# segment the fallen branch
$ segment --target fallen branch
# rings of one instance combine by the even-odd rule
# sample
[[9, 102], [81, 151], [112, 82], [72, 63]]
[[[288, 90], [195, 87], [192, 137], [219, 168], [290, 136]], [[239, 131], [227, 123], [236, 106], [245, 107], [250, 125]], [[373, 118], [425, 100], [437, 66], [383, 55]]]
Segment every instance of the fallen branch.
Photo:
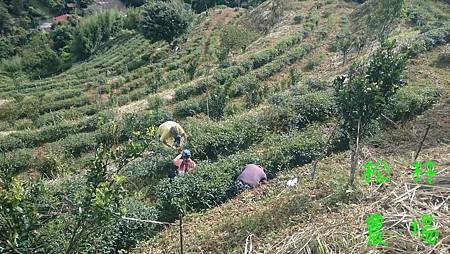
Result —
[[155, 224], [168, 225], [179, 225], [175, 223], [163, 222], [156, 221], [150, 220], [145, 220], [133, 218], [127, 217], [122, 217], [122, 219], [127, 220], [129, 220], [139, 222], [151, 223]]
[[422, 148], [424, 142], [426, 137], [428, 134], [429, 130], [431, 126], [429, 123], [428, 126], [421, 142], [415, 156], [414, 161], [416, 161]]

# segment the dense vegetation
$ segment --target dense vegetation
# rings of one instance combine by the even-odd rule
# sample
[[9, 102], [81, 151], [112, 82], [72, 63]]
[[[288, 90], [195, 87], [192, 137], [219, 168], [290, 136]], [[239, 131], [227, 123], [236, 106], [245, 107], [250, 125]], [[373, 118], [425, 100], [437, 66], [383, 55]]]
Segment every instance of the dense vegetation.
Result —
[[[172, 222], [181, 214], [207, 209], [224, 202], [238, 194], [233, 184], [240, 168], [248, 163], [262, 163], [270, 180], [279, 172], [308, 163], [326, 154], [354, 148], [357, 124], [364, 124], [365, 135], [390, 126], [380, 118], [381, 114], [392, 121], [405, 122], [428, 109], [439, 99], [440, 91], [435, 88], [401, 81], [404, 68], [410, 59], [449, 41], [448, 19], [445, 15], [446, 3], [411, 0], [411, 4], [398, 5], [395, 11], [406, 10], [406, 17], [399, 19], [385, 8], [389, 1], [369, 1], [371, 5], [359, 5], [350, 1], [326, 1], [319, 3], [295, 1], [303, 10], [292, 20], [278, 10], [284, 7], [277, 1], [229, 1], [174, 1], [123, 1], [131, 7], [122, 12], [111, 10], [54, 25], [49, 33], [31, 29], [36, 25], [18, 26], [25, 17], [7, 1], [0, 3], [0, 45], [7, 45], [1, 49], [0, 108], [0, 252], [28, 253], [114, 253], [132, 248], [137, 242], [151, 238], [160, 228], [156, 225], [123, 220], [121, 216]], [[190, 135], [186, 146], [199, 165], [193, 173], [174, 180], [166, 179], [176, 152], [163, 147], [155, 138], [155, 128], [164, 121], [176, 119]], [[342, 64], [336, 65], [341, 75], [350, 66], [350, 85], [340, 76], [311, 76], [320, 63], [323, 48], [342, 54]], [[391, 31], [400, 23], [418, 31], [416, 36], [397, 44], [390, 39]], [[343, 17], [340, 6], [345, 4], [346, 8], [356, 10], [350, 19], [338, 24]], [[60, 2], [39, 0], [57, 16]], [[258, 19], [273, 24], [262, 30], [247, 22]], [[212, 8], [217, 5], [256, 7], [253, 12], [245, 9]], [[436, 66], [448, 66], [448, 55], [443, 54], [436, 61]], [[337, 130], [327, 150], [326, 140], [337, 121]], [[279, 34], [278, 22], [293, 27]], [[362, 25], [364, 34], [353, 33]], [[375, 14], [367, 18], [364, 8]], [[366, 34], [369, 41], [360, 41]], [[366, 24], [376, 25], [380, 30]]]

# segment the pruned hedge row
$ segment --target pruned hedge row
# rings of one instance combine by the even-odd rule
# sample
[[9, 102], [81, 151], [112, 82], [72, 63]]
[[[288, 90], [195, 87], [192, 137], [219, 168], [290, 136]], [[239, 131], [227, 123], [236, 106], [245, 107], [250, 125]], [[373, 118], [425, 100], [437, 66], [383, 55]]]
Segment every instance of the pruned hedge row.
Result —
[[437, 101], [440, 94], [438, 90], [434, 88], [426, 87], [409, 86], [405, 86], [400, 89], [393, 97], [393, 103], [388, 110], [388, 114], [392, 120], [404, 122], [422, 113], [429, 108]]
[[127, 114], [117, 125], [117, 132], [115, 137], [112, 131], [112, 125], [117, 123], [108, 122], [102, 125], [97, 129], [97, 120], [91, 118], [87, 118], [75, 125], [68, 125], [48, 126], [35, 131], [15, 133], [0, 139], [0, 151], [6, 152], [6, 160], [0, 160], [0, 168], [10, 168], [11, 172], [17, 173], [32, 168], [37, 169], [42, 172], [52, 172], [56, 170], [55, 168], [48, 168], [56, 165], [49, 165], [45, 158], [39, 155], [34, 155], [33, 149], [23, 147], [33, 147], [45, 144], [45, 150], [50, 152], [54, 155], [79, 157], [84, 153], [92, 150], [96, 147], [98, 143], [110, 144], [114, 139], [120, 142], [126, 141], [131, 138], [133, 131], [143, 131], [147, 128], [153, 126], [157, 126], [163, 122], [172, 119], [166, 110], [155, 113], [149, 112], [142, 114]]
[[86, 152], [94, 149], [98, 143], [111, 144], [115, 140], [122, 143], [132, 137], [132, 131], [145, 131], [148, 127], [157, 126], [163, 122], [170, 119], [170, 115], [166, 112], [162, 111], [157, 113], [148, 112], [143, 114], [127, 114], [117, 125], [117, 131], [114, 135], [113, 131], [115, 123], [110, 122], [102, 125], [100, 128], [92, 132], [86, 133], [79, 133], [71, 135], [54, 143], [48, 144], [48, 148], [55, 153], [64, 154], [68, 154], [77, 157]]
[[236, 152], [264, 139], [269, 132], [276, 131], [285, 131], [294, 128], [301, 128], [314, 121], [322, 121], [333, 114], [333, 104], [331, 91], [320, 91], [308, 94], [296, 96], [290, 93], [280, 95], [281, 99], [279, 104], [271, 107], [266, 107], [233, 117], [223, 121], [217, 122], [198, 119], [188, 119], [183, 125], [189, 134], [187, 147], [191, 150], [196, 159], [202, 160], [207, 159], [215, 159], [220, 155], [228, 155]]
[[28, 168], [33, 159], [32, 149], [24, 148], [26, 149], [18, 149], [12, 152], [9, 152], [0, 154], [0, 170], [4, 172], [8, 172], [9, 174], [13, 174], [13, 175], [19, 172], [23, 171]]
[[205, 93], [210, 85], [211, 81], [210, 83], [208, 79], [201, 79], [194, 83], [195, 84], [183, 86], [176, 89], [174, 98], [172, 99], [175, 101], [182, 101], [188, 99], [189, 97], [199, 95]]
[[279, 59], [276, 60], [269, 63], [263, 67], [258, 69], [251, 73], [239, 77], [233, 81], [229, 89], [228, 95], [231, 97], [241, 96], [250, 87], [258, 87], [261, 85], [261, 81], [263, 81], [267, 79], [284, 68], [287, 65], [289, 65], [302, 58], [312, 50], [313, 46], [310, 44], [302, 44], [302, 45], [289, 52]]
[[277, 172], [288, 169], [311, 162], [315, 158], [320, 155], [324, 145], [324, 140], [325, 136], [318, 125], [309, 127], [303, 131], [295, 131], [287, 135], [271, 135], [259, 146], [230, 156], [213, 163], [203, 163], [199, 165], [195, 171], [181, 178], [178, 178], [173, 181], [167, 180], [163, 180], [159, 185], [156, 195], [158, 199], [157, 206], [160, 213], [160, 219], [165, 220], [171, 220], [175, 219], [178, 211], [197, 211], [215, 206], [234, 196], [236, 192], [233, 187], [237, 175], [242, 167], [249, 163], [253, 163], [257, 162], [263, 165], [269, 178], [273, 178]]
[[[308, 34], [304, 32], [298, 32], [282, 40], [278, 43], [273, 48], [269, 48], [253, 54], [247, 58], [243, 60], [234, 61], [233, 65], [227, 68], [215, 70], [212, 74], [212, 81], [207, 82], [215, 82], [219, 84], [223, 84], [226, 82], [230, 82], [234, 79], [240, 76], [253, 69], [256, 69], [272, 61], [276, 57], [282, 54], [291, 47], [296, 44], [300, 43]], [[181, 88], [177, 89], [176, 94], [183, 96], [179, 99], [174, 99], [177, 101], [186, 100], [189, 96], [185, 94], [192, 91], [204, 90], [203, 85], [196, 83], [198, 82], [202, 83], [206, 82], [202, 79], [195, 83]], [[295, 57], [295, 54], [287, 54], [291, 57]], [[259, 75], [264, 76], [264, 72]], [[211, 86], [211, 84], [207, 84], [207, 87]], [[276, 69], [275, 66], [271, 68]], [[189, 86], [194, 88], [188, 88]]]
[[[260, 102], [265, 92], [262, 82], [274, 74], [278, 72], [287, 65], [291, 64], [297, 60], [302, 58], [312, 50], [313, 46], [309, 44], [304, 44], [289, 52], [281, 58], [269, 63], [262, 67], [252, 72], [242, 76], [239, 76], [244, 73], [243, 69], [238, 67], [231, 67], [227, 69], [216, 72], [209, 84], [202, 86], [202, 90], [228, 82], [227, 91], [227, 96], [234, 97], [246, 95], [246, 100], [248, 105], [254, 105]], [[189, 100], [183, 101], [177, 104], [174, 111], [174, 116], [180, 118], [192, 116], [202, 112], [207, 114], [206, 101], [206, 97], [201, 100]], [[189, 97], [186, 93], [195, 89], [199, 85], [190, 85], [182, 89], [183, 99]]]
[[0, 139], [0, 151], [9, 151], [20, 148], [30, 148], [38, 146], [64, 138], [71, 134], [82, 132], [88, 132], [92, 131], [96, 129], [96, 121], [93, 117], [89, 117], [75, 123], [64, 123], [59, 125], [51, 126], [46, 126], [36, 130], [24, 131], [13, 133], [7, 136]]
[[408, 53], [409, 57], [415, 57], [421, 53], [428, 51], [438, 46], [443, 45], [450, 42], [450, 26], [438, 28], [426, 32], [422, 34], [416, 38], [414, 38], [414, 41], [405, 44], [401, 46], [402, 51]]
[[234, 62], [233, 65], [237, 65], [243, 67], [247, 71], [258, 68], [271, 61], [277, 56], [280, 55], [294, 45], [299, 43], [308, 36], [308, 33], [304, 31], [300, 31], [291, 36], [290, 36], [279, 41], [273, 48], [269, 48], [261, 51], [252, 55], [246, 59]]
[[335, 106], [333, 98], [333, 92], [329, 89], [324, 91], [320, 91], [304, 95], [296, 95], [291, 92], [285, 93], [281, 95], [274, 95], [275, 98], [271, 98], [271, 103], [277, 110], [273, 113], [277, 116], [274, 118], [278, 121], [272, 123], [272, 126], [280, 126], [278, 127], [285, 130], [302, 128], [306, 125], [314, 121], [324, 121], [327, 117], [332, 116], [335, 112]]
[[41, 115], [34, 122], [36, 127], [41, 127], [50, 125], [59, 124], [63, 122], [71, 121], [83, 118], [81, 117], [91, 116], [95, 114], [99, 111], [97, 106], [93, 105], [87, 105], [77, 108], [65, 109], [54, 112]]

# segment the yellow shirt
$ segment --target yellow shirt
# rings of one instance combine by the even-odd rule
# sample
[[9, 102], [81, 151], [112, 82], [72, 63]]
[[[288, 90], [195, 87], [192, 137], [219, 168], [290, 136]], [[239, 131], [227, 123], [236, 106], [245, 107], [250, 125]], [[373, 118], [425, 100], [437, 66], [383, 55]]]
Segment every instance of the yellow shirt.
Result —
[[185, 132], [181, 126], [177, 123], [172, 121], [167, 121], [162, 124], [159, 127], [157, 131], [157, 133], [160, 137], [160, 140], [161, 142], [166, 141], [168, 144], [173, 145], [174, 138], [175, 138], [172, 134], [170, 130], [173, 127], [175, 127], [179, 135], [181, 135], [185, 134]]

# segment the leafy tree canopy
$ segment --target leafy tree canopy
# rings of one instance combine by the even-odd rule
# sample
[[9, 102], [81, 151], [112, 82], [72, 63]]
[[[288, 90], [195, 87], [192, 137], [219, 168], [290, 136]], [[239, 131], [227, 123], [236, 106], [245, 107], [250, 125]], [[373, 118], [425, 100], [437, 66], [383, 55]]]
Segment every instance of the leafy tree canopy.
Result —
[[154, 1], [156, 2], [151, 2], [143, 6], [142, 15], [140, 26], [142, 33], [147, 37], [156, 41], [163, 40], [170, 42], [177, 37], [184, 33], [190, 24], [193, 18], [193, 16], [187, 5], [178, 1], [162, 2], [164, 1]]

